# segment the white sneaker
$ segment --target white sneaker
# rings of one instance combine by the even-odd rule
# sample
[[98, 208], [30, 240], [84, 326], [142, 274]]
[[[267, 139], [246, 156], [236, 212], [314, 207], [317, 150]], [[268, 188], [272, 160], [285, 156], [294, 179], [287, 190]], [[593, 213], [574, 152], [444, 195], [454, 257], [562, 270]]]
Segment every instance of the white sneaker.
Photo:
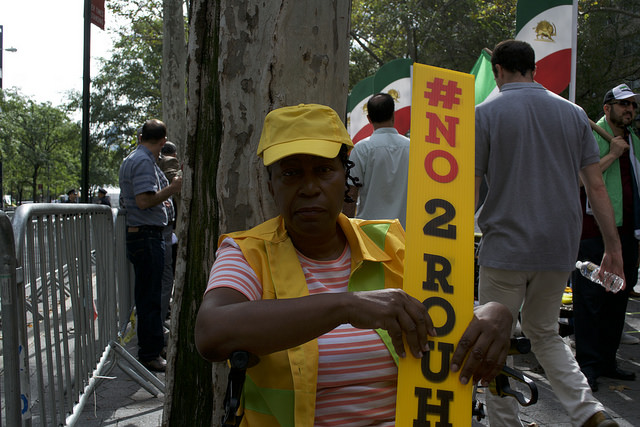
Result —
[[640, 339], [637, 337], [627, 333], [625, 333], [623, 331], [620, 342], [622, 344], [632, 345], [640, 343]]

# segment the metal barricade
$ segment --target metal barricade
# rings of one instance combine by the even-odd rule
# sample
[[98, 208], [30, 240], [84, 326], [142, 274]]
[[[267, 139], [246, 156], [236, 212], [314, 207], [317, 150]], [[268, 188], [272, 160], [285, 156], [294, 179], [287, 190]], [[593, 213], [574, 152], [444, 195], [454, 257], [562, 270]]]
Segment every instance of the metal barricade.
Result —
[[164, 391], [164, 384], [142, 366], [120, 345], [133, 305], [130, 265], [126, 259], [124, 216], [104, 205], [88, 204], [31, 204], [19, 207], [14, 214], [12, 234], [6, 231], [6, 215], [0, 216], [0, 246], [3, 256], [0, 278], [2, 287], [3, 364], [5, 388], [3, 392], [6, 424], [12, 426], [21, 424], [15, 421], [16, 413], [21, 415], [23, 425], [74, 425], [90, 395], [101, 379], [117, 365], [154, 395]]
[[20, 393], [20, 371], [19, 350], [9, 351], [8, 346], [16, 346], [19, 342], [19, 329], [15, 320], [18, 316], [17, 297], [15, 248], [11, 223], [5, 212], [0, 211], [0, 297], [1, 301], [3, 357], [3, 405], [4, 416], [0, 418], [0, 426], [4, 418], [7, 426], [20, 426], [21, 418], [22, 401]]

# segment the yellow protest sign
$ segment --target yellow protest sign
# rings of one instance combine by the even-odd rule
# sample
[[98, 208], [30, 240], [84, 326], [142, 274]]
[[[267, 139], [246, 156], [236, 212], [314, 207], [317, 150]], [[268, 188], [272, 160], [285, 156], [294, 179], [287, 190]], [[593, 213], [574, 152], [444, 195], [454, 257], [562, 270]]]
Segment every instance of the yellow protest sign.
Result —
[[474, 285], [474, 174], [475, 170], [474, 79], [472, 75], [414, 63], [411, 123], [411, 136], [407, 215], [404, 289], [426, 305], [439, 335], [433, 339], [432, 351], [426, 353], [421, 360], [408, 356], [400, 361], [398, 382], [396, 426], [467, 426], [471, 425], [472, 395], [471, 384], [461, 385], [457, 374], [450, 373], [450, 361], [456, 345], [473, 315]]

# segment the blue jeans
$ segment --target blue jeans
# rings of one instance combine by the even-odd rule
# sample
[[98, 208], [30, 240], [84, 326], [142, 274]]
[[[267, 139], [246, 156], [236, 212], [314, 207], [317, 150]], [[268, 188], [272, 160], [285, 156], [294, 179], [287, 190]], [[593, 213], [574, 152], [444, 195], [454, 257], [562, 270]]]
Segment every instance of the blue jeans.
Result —
[[135, 301], [137, 317], [138, 357], [140, 361], [149, 361], [159, 356], [164, 344], [163, 322], [161, 316], [161, 301], [162, 279], [164, 264], [165, 243], [161, 231], [162, 227], [143, 227], [136, 232], [127, 232], [127, 257], [134, 267], [135, 275]]

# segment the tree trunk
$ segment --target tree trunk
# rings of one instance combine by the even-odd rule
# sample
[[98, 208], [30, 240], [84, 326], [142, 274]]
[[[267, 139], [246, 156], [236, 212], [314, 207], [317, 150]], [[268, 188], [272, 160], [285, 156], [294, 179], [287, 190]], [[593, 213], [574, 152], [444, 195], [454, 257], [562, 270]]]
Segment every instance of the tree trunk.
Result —
[[228, 6], [222, 9], [220, 43], [220, 84], [222, 121], [224, 125], [220, 164], [226, 166], [219, 170], [216, 185], [220, 209], [220, 231], [225, 232], [239, 230], [256, 225], [275, 214], [273, 203], [267, 191], [265, 171], [256, 152], [264, 118], [269, 111], [284, 106], [302, 103], [321, 103], [333, 108], [341, 115], [345, 114], [348, 89], [348, 63], [350, 0], [269, 1], [227, 1]]
[[185, 27], [183, 7], [183, 0], [163, 0], [163, 57], [161, 75], [162, 116], [168, 130], [168, 140], [174, 142], [182, 154], [185, 145], [186, 131], [186, 105], [185, 101], [186, 69], [186, 54]]
[[222, 363], [211, 364], [201, 359], [194, 347], [193, 333], [196, 314], [204, 292], [220, 234], [253, 227], [276, 213], [267, 189], [265, 171], [256, 155], [263, 119], [269, 111], [282, 106], [303, 103], [319, 103], [331, 106], [341, 115], [345, 113], [348, 88], [348, 63], [350, 0], [265, 1], [251, 0], [192, 0], [189, 34], [187, 138], [182, 196], [178, 227], [179, 246], [169, 351], [167, 386], [163, 425], [219, 425], [226, 382], [226, 365]]
[[204, 426], [211, 425], [213, 395], [211, 373], [211, 364], [200, 357], [195, 347], [194, 328], [196, 315], [206, 284], [209, 269], [215, 253], [218, 231], [217, 204], [214, 187], [221, 132], [217, 76], [218, 27], [219, 1], [196, 0], [191, 2], [187, 72], [188, 77], [187, 140], [183, 160], [183, 181], [176, 233], [179, 241], [172, 308], [170, 341], [168, 347], [168, 367], [166, 379], [166, 394], [163, 415], [163, 426]]
[[31, 186], [32, 188], [32, 196], [31, 200], [35, 203], [40, 202], [37, 198], [37, 189], [38, 169], [40, 169], [36, 166], [35, 165], [31, 179], [32, 178]]

